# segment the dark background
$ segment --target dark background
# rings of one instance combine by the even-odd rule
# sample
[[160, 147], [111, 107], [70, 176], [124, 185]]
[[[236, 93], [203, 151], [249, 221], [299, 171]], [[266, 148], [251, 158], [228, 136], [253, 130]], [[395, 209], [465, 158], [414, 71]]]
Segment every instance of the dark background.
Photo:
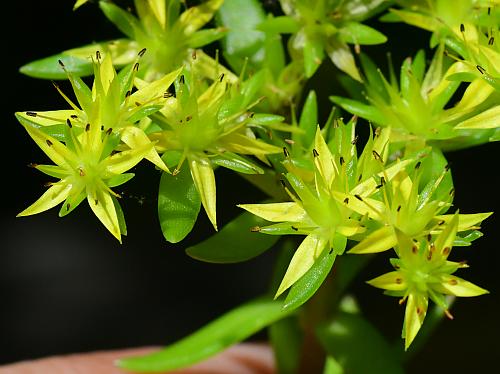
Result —
[[[44, 162], [44, 156], [13, 117], [14, 111], [64, 109], [66, 105], [49, 82], [25, 77], [17, 72], [18, 67], [32, 60], [93, 41], [110, 39], [120, 35], [105, 19], [93, 3], [75, 13], [71, 12], [73, 1], [16, 1], [2, 17], [10, 19], [3, 23], [3, 69], [1, 155], [2, 204], [0, 230], [0, 364], [55, 354], [171, 343], [242, 302], [266, 291], [276, 253], [272, 250], [246, 263], [230, 265], [205, 264], [189, 258], [182, 249], [210, 235], [211, 227], [202, 213], [195, 231], [182, 243], [173, 246], [164, 241], [156, 216], [156, 197], [159, 175], [150, 165], [137, 166], [135, 178], [121, 189], [124, 195], [122, 202], [130, 232], [121, 245], [107, 232], [84, 203], [76, 212], [62, 219], [57, 218], [57, 209], [31, 217], [15, 218], [16, 214], [40, 196], [48, 179], [40, 173], [25, 166], [31, 162]], [[500, 350], [497, 338], [500, 328], [498, 313], [500, 302], [499, 260], [500, 222], [495, 215], [483, 225], [485, 235], [472, 247], [455, 249], [461, 259], [467, 259], [472, 268], [458, 274], [490, 290], [492, 294], [472, 299], [458, 299], [453, 308], [454, 321], [444, 321], [426, 347], [410, 361], [407, 372], [471, 372], [479, 367], [495, 367]], [[497, 211], [500, 206], [497, 143], [449, 154], [456, 186], [456, 206], [463, 212]], [[383, 295], [363, 282], [390, 269], [384, 258], [370, 264], [356, 280], [352, 289], [359, 297], [364, 313], [390, 339], [398, 341], [403, 318], [403, 307], [397, 306], [397, 300]], [[384, 63], [385, 53], [391, 49], [397, 67], [402, 59], [427, 44], [427, 34], [403, 25], [377, 25], [389, 38], [390, 44], [364, 49]], [[238, 213], [235, 203], [256, 201], [261, 195], [232, 173], [218, 171], [218, 213], [220, 226]], [[330, 78], [332, 66], [327, 62], [310, 83], [319, 87], [322, 118], [328, 115], [330, 107], [327, 97], [337, 91], [336, 82]]]

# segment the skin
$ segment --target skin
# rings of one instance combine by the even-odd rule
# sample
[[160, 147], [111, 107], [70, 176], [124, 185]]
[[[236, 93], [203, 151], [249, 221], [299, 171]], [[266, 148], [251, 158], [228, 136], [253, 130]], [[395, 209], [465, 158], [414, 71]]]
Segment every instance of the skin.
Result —
[[[0, 367], [0, 374], [84, 374], [88, 373], [97, 374], [125, 374], [126, 372], [115, 367], [113, 363], [116, 359], [136, 355], [146, 354], [157, 349], [153, 347], [111, 351], [101, 351], [89, 353], [81, 353], [62, 356], [57, 356], [15, 363]], [[243, 343], [232, 347], [221, 353], [205, 361], [188, 368], [171, 372], [169, 374], [274, 374], [274, 360], [272, 350], [267, 345], [251, 343]]]

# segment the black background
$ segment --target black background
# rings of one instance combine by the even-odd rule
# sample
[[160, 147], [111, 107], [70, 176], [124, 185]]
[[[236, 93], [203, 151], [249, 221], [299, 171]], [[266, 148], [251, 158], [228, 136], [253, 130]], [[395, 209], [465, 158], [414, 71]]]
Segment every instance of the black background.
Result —
[[[275, 254], [272, 250], [246, 263], [230, 265], [205, 264], [189, 258], [182, 249], [209, 235], [212, 229], [203, 213], [195, 230], [183, 243], [172, 245], [164, 242], [156, 216], [156, 197], [159, 174], [147, 165], [137, 166], [135, 180], [123, 186], [123, 204], [130, 234], [121, 245], [107, 232], [84, 204], [72, 214], [62, 219], [57, 218], [57, 209], [31, 217], [15, 218], [16, 214], [36, 199], [43, 191], [47, 177], [25, 166], [31, 162], [42, 162], [46, 159], [14, 118], [14, 111], [64, 109], [66, 105], [49, 82], [26, 77], [18, 73], [18, 67], [32, 60], [93, 41], [110, 39], [121, 35], [105, 19], [93, 3], [75, 13], [71, 11], [73, 1], [16, 1], [3, 14], [3, 67], [2, 85], [1, 162], [2, 200], [0, 233], [0, 363], [64, 353], [171, 343], [242, 302], [266, 291]], [[471, 267], [460, 275], [490, 290], [491, 294], [477, 298], [457, 300], [452, 310], [456, 320], [443, 322], [427, 345], [409, 363], [407, 372], [470, 372], [480, 367], [494, 367], [500, 349], [497, 339], [500, 328], [498, 313], [500, 302], [499, 259], [500, 221], [495, 215], [483, 225], [485, 235], [473, 247], [456, 249], [459, 259], [467, 259]], [[498, 143], [448, 154], [456, 185], [455, 206], [468, 213], [496, 210], [500, 207], [499, 190]], [[403, 317], [403, 307], [363, 282], [390, 269], [384, 258], [370, 264], [356, 280], [351, 290], [358, 295], [365, 315], [391, 340], [398, 340]], [[391, 50], [397, 67], [404, 57], [427, 45], [428, 35], [403, 25], [377, 25], [389, 38], [389, 44], [365, 49], [384, 64], [385, 52]], [[238, 213], [235, 203], [256, 201], [262, 196], [239, 177], [228, 172], [218, 171], [218, 213], [220, 226]], [[319, 85], [322, 118], [328, 114], [330, 107], [327, 97], [337, 92], [337, 84], [330, 76], [332, 69], [328, 62], [313, 79], [310, 85]]]

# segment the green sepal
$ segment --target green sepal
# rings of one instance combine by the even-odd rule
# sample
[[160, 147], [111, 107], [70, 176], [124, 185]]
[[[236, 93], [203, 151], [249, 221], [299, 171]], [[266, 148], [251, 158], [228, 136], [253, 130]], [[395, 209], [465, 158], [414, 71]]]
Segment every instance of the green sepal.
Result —
[[184, 239], [192, 229], [196, 221], [201, 205], [201, 199], [191, 176], [188, 165], [184, 165], [176, 176], [165, 173], [162, 173], [159, 187], [158, 204], [158, 215], [162, 232], [166, 240], [172, 243], [176, 243]]
[[470, 246], [474, 240], [475, 240], [483, 236], [483, 235], [484, 234], [477, 230], [474, 230], [470, 231], [465, 231], [467, 232], [457, 234], [453, 243], [453, 247], [462, 246]]
[[291, 309], [295, 309], [299, 307], [312, 297], [326, 278], [333, 266], [337, 253], [342, 253], [344, 250], [347, 243], [346, 237], [337, 234], [334, 241], [332, 250], [324, 250], [314, 264], [291, 288], [284, 302], [283, 308], [286, 310]]
[[205, 240], [197, 244], [186, 249], [186, 253], [190, 256], [198, 260], [213, 263], [233, 263], [246, 261], [259, 255], [273, 246], [279, 240], [279, 236], [263, 235], [256, 232], [251, 232], [251, 228], [264, 224], [266, 221], [250, 213], [246, 212], [241, 214], [224, 226], [221, 230]]
[[136, 30], [140, 30], [140, 24], [138, 19], [129, 12], [122, 9], [116, 5], [110, 2], [104, 1], [100, 1], [99, 4], [100, 7], [105, 16], [122, 32], [131, 39], [137, 39]]
[[232, 170], [238, 172], [246, 174], [263, 174], [264, 170], [253, 162], [247, 158], [231, 152], [225, 152], [214, 156], [210, 158], [211, 162], [216, 165], [224, 167]]
[[220, 352], [228, 347], [245, 339], [276, 321], [289, 315], [291, 311], [283, 311], [281, 302], [261, 298], [238, 307], [209, 323], [197, 331], [181, 340], [157, 352], [143, 356], [122, 359], [117, 362], [117, 366], [123, 369], [132, 371], [149, 372], [168, 371], [188, 366], [201, 361]]
[[115, 196], [111, 196], [112, 200], [113, 200], [113, 204], [115, 208], [118, 220], [119, 227], [121, 235], [126, 236], [127, 234], [127, 228], [124, 213], [118, 200]]
[[328, 354], [335, 358], [342, 366], [345, 373], [360, 374], [367, 373], [402, 374], [404, 371], [400, 363], [394, 359], [394, 352], [379, 331], [368, 321], [359, 314], [351, 314], [342, 312], [335, 316], [334, 321], [319, 326], [317, 330], [317, 335], [320, 342]]
[[106, 184], [111, 188], [119, 186], [127, 182], [135, 176], [135, 174], [133, 173], [123, 173], [110, 178], [106, 180]]

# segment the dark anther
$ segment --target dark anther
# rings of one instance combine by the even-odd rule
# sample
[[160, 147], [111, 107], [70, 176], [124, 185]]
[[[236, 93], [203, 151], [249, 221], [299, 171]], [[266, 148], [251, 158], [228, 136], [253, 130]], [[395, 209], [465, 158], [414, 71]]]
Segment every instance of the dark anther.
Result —
[[282, 179], [279, 180], [282, 186], [282, 187], [286, 187], [286, 184], [284, 180]]
[[101, 125], [101, 131], [104, 131], [104, 125]]
[[222, 73], [219, 78], [219, 81], [222, 82], [224, 77], [224, 73]]
[[78, 116], [73, 114], [74, 115], [69, 116], [73, 119], [78, 119]]
[[459, 282], [455, 279], [450, 279], [449, 282], [450, 285], [457, 285], [458, 283]]
[[139, 107], [140, 105], [141, 107], [141, 102], [140, 104], [137, 100], [135, 103], [135, 105]]
[[53, 143], [48, 139], [47, 138], [46, 143], [49, 147], [53, 145]]
[[451, 249], [450, 247], [445, 247], [442, 252], [443, 252], [444, 255], [448, 255], [450, 253]]
[[442, 225], [445, 223], [445, 220], [442, 220], [437, 224], [441, 226]]
[[349, 202], [349, 198], [347, 197], [342, 201], [346, 204], [350, 203]]
[[476, 65], [477, 70], [482, 74], [486, 73], [485, 72], [485, 69], [479, 65]]
[[168, 98], [173, 96], [173, 94], [169, 92], [164, 92], [163, 96], [164, 98]]
[[341, 155], [339, 161], [339, 162], [341, 166], [345, 163], [343, 162], [345, 162], [343, 157]]
[[395, 281], [397, 284], [401, 284], [402, 283], [402, 279], [400, 278], [396, 278]]
[[188, 122], [192, 119], [192, 115], [188, 115], [185, 120], [187, 122]]
[[36, 114], [38, 113], [29, 111], [25, 113], [27, 114], [26, 115], [33, 117], [35, 117], [38, 115]]
[[383, 162], [383, 161], [380, 155], [376, 150], [372, 150], [372, 153], [375, 159], [380, 161]]
[[449, 171], [450, 169], [450, 164], [447, 164], [445, 167], [445, 172]]
[[133, 71], [138, 71], [139, 69], [139, 63], [137, 63], [139, 62], [135, 63], [133, 67]]
[[465, 28], [464, 24], [460, 24], [460, 32], [464, 33], [465, 32]]
[[112, 132], [112, 128], [111, 127], [107, 129], [106, 134], [106, 135], [110, 135]]
[[71, 206], [69, 203], [66, 205], [66, 211], [69, 211]]
[[87, 123], [85, 129], [85, 130], [87, 133], [90, 129], [90, 123]]
[[331, 248], [328, 253], [330, 256], [333, 252], [333, 248]]
[[145, 54], [146, 50], [146, 48], [143, 48], [140, 52], [139, 50], [138, 56], [141, 57]]
[[351, 142], [352, 145], [355, 145], [357, 142], [359, 138], [359, 137], [357, 134]]
[[196, 60], [197, 56], [197, 54], [196, 50], [193, 50], [191, 56], [193, 60]]
[[27, 166], [31, 168], [36, 168], [38, 165], [39, 164], [33, 163], [29, 163]]
[[179, 79], [179, 83], [182, 84], [186, 83], [185, 82], [185, 78], [184, 75], [181, 75]]
[[96, 206], [97, 204], [98, 206], [98, 199], [96, 199], [94, 201]]
[[491, 7], [488, 7], [487, 12], [488, 15], [492, 14], [491, 13]]
[[450, 197], [452, 194], [453, 196], [455, 192], [455, 188], [452, 188], [449, 193]]
[[432, 250], [431, 252], [430, 250], [427, 256], [427, 260], [429, 260], [429, 262], [432, 258], [433, 254]]
[[363, 176], [362, 175], [361, 173], [358, 178], [358, 182], [360, 182], [361, 181]]
[[418, 247], [415, 245], [413, 245], [412, 248], [412, 252], [413, 254], [417, 254], [418, 250]]
[[254, 111], [253, 113], [252, 111], [249, 115], [249, 118], [253, 118], [255, 115]]
[[385, 177], [382, 176], [380, 180], [380, 184], [383, 185], [385, 185], [386, 184]]
[[262, 229], [258, 226], [255, 226], [251, 228], [250, 231], [253, 232], [260, 232], [261, 230]]
[[60, 66], [64, 68], [65, 66], [63, 62], [61, 62], [63, 61], [59, 59], [58, 62]]
[[291, 226], [291, 229], [295, 231], [299, 231], [297, 230], [299, 229], [293, 226]]
[[66, 120], [67, 127], [68, 126], [70, 128], [72, 128], [72, 124], [69, 118]]
[[97, 50], [96, 53], [96, 59], [99, 60], [101, 59], [101, 54], [99, 50]]
[[290, 155], [288, 149], [285, 147], [283, 147], [283, 153], [285, 158], [288, 158]]
[[398, 205], [397, 210], [398, 213], [401, 209], [401, 205]]
[[359, 200], [362, 201], [363, 201], [363, 200], [360, 195], [356, 194], [355, 193], [354, 197]]
[[82, 177], [86, 176], [85, 175], [85, 173], [83, 169], [81, 168], [77, 169], [79, 170], [79, 175]]
[[125, 95], [125, 98], [129, 98], [127, 97], [131, 96], [132, 93], [131, 90], [128, 90]]
[[319, 155], [319, 154], [316, 149], [312, 149], [314, 150], [312, 152], [314, 157], [318, 157]]
[[488, 42], [488, 45], [492, 46], [494, 43], [494, 37], [493, 36], [491, 37], [490, 38]]
[[429, 241], [430, 242], [432, 238], [432, 235], [429, 233], [427, 236], [427, 241]]
[[421, 161], [418, 161], [415, 166], [415, 168], [416, 170], [420, 168], [421, 164]]

